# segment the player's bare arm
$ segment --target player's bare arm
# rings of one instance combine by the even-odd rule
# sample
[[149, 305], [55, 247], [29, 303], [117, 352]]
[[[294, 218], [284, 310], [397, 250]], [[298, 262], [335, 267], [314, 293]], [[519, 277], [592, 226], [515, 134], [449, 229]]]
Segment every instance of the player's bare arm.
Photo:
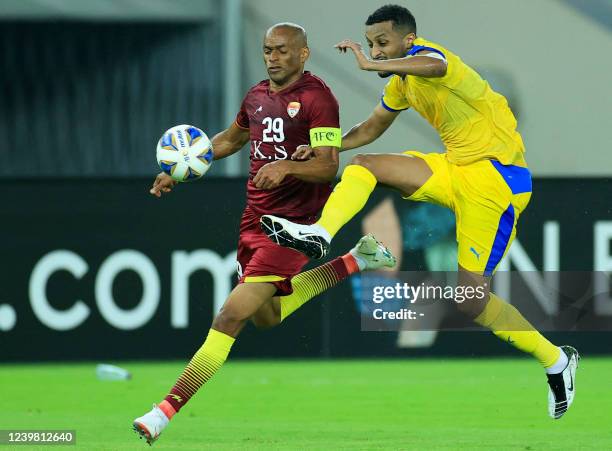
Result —
[[214, 136], [211, 142], [214, 156], [214, 160], [217, 160], [225, 158], [239, 151], [249, 140], [249, 129], [240, 127], [234, 122], [226, 129]]
[[[409, 75], [430, 78], [442, 77], [446, 75], [447, 65], [445, 61], [424, 55], [429, 51], [422, 51], [413, 56], [391, 59], [371, 59], [364, 53], [361, 44], [351, 40], [345, 39], [334, 46], [343, 53], [350, 49], [355, 56], [358, 67], [363, 70], [370, 71], [390, 73], [401, 75]], [[372, 42], [368, 40], [369, 47], [373, 46]]]
[[378, 138], [389, 128], [400, 112], [391, 112], [382, 107], [379, 102], [376, 106], [370, 116], [363, 122], [357, 124], [350, 129], [342, 138], [342, 146], [341, 151], [344, 151], [364, 146], [374, 141]]
[[[370, 116], [364, 121], [353, 126], [348, 132], [343, 135], [342, 142], [342, 146], [339, 150], [340, 152], [353, 149], [358, 148], [371, 143], [381, 136], [390, 126], [399, 114], [401, 112], [392, 112], [387, 110], [378, 104], [374, 109]], [[299, 147], [292, 156], [292, 160], [307, 160], [315, 156], [315, 150], [309, 146], [304, 145]]]
[[[249, 130], [240, 127], [234, 122], [230, 127], [214, 136], [211, 142], [215, 161], [224, 158], [233, 154], [240, 150], [249, 140]], [[166, 173], [160, 172], [156, 177], [152, 187], [149, 193], [159, 198], [164, 193], [169, 193], [178, 182], [174, 180]]]
[[[331, 181], [335, 178], [339, 165], [339, 152], [338, 148], [329, 146], [323, 146], [314, 148], [308, 147], [312, 152], [312, 158], [307, 161], [299, 161], [281, 160], [267, 164], [259, 170], [253, 181], [256, 187], [262, 189], [272, 189], [277, 187], [288, 176], [292, 176], [304, 181], [315, 183], [322, 183]], [[301, 145], [300, 149], [307, 147]]]

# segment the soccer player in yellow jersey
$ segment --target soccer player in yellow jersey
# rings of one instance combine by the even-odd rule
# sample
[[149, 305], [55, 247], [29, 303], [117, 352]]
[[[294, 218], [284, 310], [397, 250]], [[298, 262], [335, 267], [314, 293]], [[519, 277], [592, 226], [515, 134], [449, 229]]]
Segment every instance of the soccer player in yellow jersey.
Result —
[[[296, 249], [313, 258], [321, 258], [327, 254], [331, 240], [341, 227], [362, 209], [377, 184], [389, 186], [399, 191], [405, 199], [430, 202], [444, 206], [455, 212], [458, 249], [459, 283], [464, 286], [488, 287], [490, 278], [515, 237], [517, 220], [528, 204], [532, 189], [530, 173], [525, 162], [523, 141], [516, 129], [516, 120], [505, 99], [456, 55], [440, 45], [418, 37], [415, 18], [405, 7], [387, 4], [375, 11], [366, 21], [366, 36], [371, 58], [364, 54], [360, 44], [346, 39], [335, 46], [342, 52], [352, 51], [360, 69], [375, 72], [381, 77], [390, 77], [381, 100], [367, 119], [351, 128], [343, 137], [341, 151], [357, 148], [372, 142], [384, 133], [401, 111], [412, 108], [420, 114], [438, 131], [446, 149], [445, 153], [425, 153], [410, 151], [399, 154], [371, 154], [355, 156], [343, 172], [341, 180], [325, 205], [320, 219], [315, 225], [305, 226], [272, 216], [263, 216], [261, 221], [269, 237], [282, 245]], [[457, 303], [458, 308], [506, 342], [534, 356], [546, 370], [548, 381], [548, 410], [551, 418], [560, 418], [572, 403], [575, 391], [574, 379], [579, 357], [575, 349], [569, 346], [557, 347], [540, 334], [517, 310], [488, 290], [482, 301]], [[300, 157], [309, 157], [307, 148]]]

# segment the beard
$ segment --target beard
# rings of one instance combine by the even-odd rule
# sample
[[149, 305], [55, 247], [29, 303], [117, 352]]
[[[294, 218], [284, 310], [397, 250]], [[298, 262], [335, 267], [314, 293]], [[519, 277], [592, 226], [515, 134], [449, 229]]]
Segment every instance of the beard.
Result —
[[[387, 78], [393, 75], [393, 73], [389, 72], [377, 72], [377, 75], [381, 78]], [[381, 58], [376, 58], [373, 60], [380, 61], [384, 61], [388, 59], [389, 58], [383, 57]]]
[[278, 73], [272, 73], [268, 72], [268, 77], [273, 81], [278, 84], [283, 84], [284, 80], [285, 82], [288, 77], [284, 72]]
[[270, 80], [272, 80], [275, 84], [280, 85], [285, 85], [287, 82], [298, 74], [304, 71], [299, 69], [301, 68], [290, 70], [286, 68], [281, 71], [276, 73], [272, 73], [268, 72], [268, 76]]

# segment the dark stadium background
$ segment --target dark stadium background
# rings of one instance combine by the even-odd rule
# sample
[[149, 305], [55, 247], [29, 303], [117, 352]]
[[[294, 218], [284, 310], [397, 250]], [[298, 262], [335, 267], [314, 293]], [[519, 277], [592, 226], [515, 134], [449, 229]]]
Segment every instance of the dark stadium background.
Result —
[[[188, 326], [174, 327], [171, 321], [172, 273], [181, 269], [172, 259], [173, 252], [211, 251], [223, 259], [236, 249], [237, 237], [236, 230], [244, 203], [245, 179], [208, 178], [179, 188], [167, 198], [158, 199], [148, 195], [149, 178], [138, 177], [134, 179], [13, 179], [0, 182], [5, 200], [2, 213], [13, 220], [0, 222], [1, 235], [12, 238], [3, 245], [4, 259], [12, 263], [0, 275], [0, 283], [4, 288], [2, 303], [13, 306], [18, 318], [14, 328], [3, 333], [3, 360], [37, 361], [100, 359], [189, 358], [192, 347], [201, 341], [213, 318], [214, 284], [226, 279], [228, 286], [235, 281], [233, 259], [227, 261], [227, 269], [216, 279], [206, 268], [195, 271], [189, 279]], [[421, 349], [398, 349], [395, 343], [397, 332], [361, 332], [360, 316], [351, 291], [351, 284], [347, 281], [305, 306], [295, 317], [275, 329], [260, 332], [250, 325], [237, 342], [231, 357], [349, 357], [453, 355], [511, 355], [516, 351], [499, 345], [497, 338], [486, 332], [442, 332], [432, 347]], [[544, 222], [558, 222], [562, 237], [567, 237], [560, 249], [561, 271], [591, 271], [594, 257], [593, 217], [603, 220], [612, 216], [606, 199], [596, 194], [608, 189], [609, 181], [604, 179], [573, 180], [548, 178], [535, 181], [535, 195], [522, 220], [518, 239], [538, 268], [542, 263]], [[95, 288], [101, 265], [111, 257], [127, 250], [137, 251], [154, 265], [160, 284], [159, 303], [145, 324], [123, 328], [101, 314]], [[66, 330], [42, 322], [32, 306], [31, 291], [35, 285], [34, 269], [42, 266], [41, 259], [58, 250], [69, 252], [86, 263], [87, 271], [79, 277], [68, 271], [61, 256], [57, 258], [59, 268], [48, 272], [45, 280], [47, 301], [54, 309], [65, 312], [80, 300], [90, 311], [86, 318]], [[143, 302], [143, 275], [132, 270], [117, 270], [112, 286], [113, 302], [128, 315]], [[611, 328], [609, 320], [604, 316], [604, 325], [582, 325], [580, 333], [565, 330], [553, 332], [554, 340], [587, 346], [590, 353], [608, 353], [607, 333], [595, 330]], [[360, 233], [360, 221], [370, 208], [339, 234], [334, 246], [336, 255], [350, 247]], [[592, 199], [586, 214], [565, 207], [580, 204], [585, 196]], [[382, 190], [371, 197], [371, 206], [392, 193]], [[407, 253], [403, 258], [410, 260], [413, 254]], [[565, 193], [562, 199], [556, 194], [561, 191]]]

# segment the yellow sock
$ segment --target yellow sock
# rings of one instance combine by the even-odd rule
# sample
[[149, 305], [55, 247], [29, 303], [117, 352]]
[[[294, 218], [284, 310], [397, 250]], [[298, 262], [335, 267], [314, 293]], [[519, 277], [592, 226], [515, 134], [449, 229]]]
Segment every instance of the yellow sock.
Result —
[[[204, 343], [195, 354], [175, 384], [171, 391], [160, 405], [160, 406], [169, 418], [176, 412], [180, 410], [198, 390], [207, 381], [215, 374], [225, 361], [235, 340], [234, 338], [211, 328]], [[165, 410], [163, 409], [171, 406], [174, 412]]]
[[281, 317], [281, 322], [308, 301], [319, 294], [335, 285], [352, 273], [360, 271], [357, 263], [352, 255], [347, 254], [313, 269], [297, 275], [291, 280], [293, 291], [290, 295], [280, 297]]
[[516, 308], [505, 302], [493, 293], [490, 293], [490, 298], [484, 310], [474, 321], [478, 324], [489, 329], [499, 338], [511, 344], [518, 349], [532, 355], [546, 368], [550, 367], [556, 362], [560, 355], [560, 349], [554, 345], [537, 331], [521, 314]]
[[365, 205], [377, 182], [375, 177], [369, 170], [362, 166], [356, 165], [349, 165], [344, 170], [340, 181], [335, 187], [323, 209], [321, 217], [317, 223], [330, 233], [332, 237], [337, 233], [339, 229], [361, 210]]

